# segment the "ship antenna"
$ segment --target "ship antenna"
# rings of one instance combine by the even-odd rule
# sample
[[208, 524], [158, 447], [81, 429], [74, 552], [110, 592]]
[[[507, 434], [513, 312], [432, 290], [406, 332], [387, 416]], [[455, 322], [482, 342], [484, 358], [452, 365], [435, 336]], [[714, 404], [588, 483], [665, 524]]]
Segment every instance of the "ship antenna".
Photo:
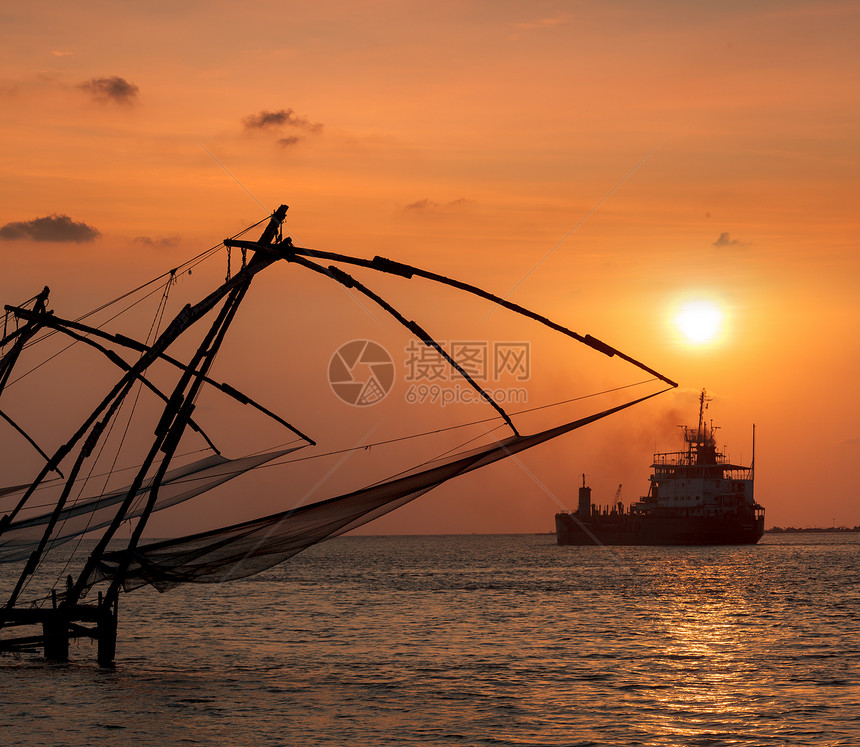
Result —
[[750, 480], [754, 479], [755, 461], [755, 431], [756, 427], [754, 422], [752, 428], [752, 453], [750, 469]]

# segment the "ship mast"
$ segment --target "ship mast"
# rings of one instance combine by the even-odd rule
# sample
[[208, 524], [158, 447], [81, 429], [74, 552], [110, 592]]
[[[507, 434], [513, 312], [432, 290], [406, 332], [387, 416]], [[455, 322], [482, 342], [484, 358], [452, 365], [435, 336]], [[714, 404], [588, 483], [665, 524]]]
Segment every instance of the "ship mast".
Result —
[[700, 399], [700, 404], [698, 420], [697, 441], [700, 445], [703, 441], [705, 436], [704, 429], [704, 415], [706, 391], [703, 389], [700, 394], [699, 401]]
[[749, 474], [749, 478], [751, 482], [754, 479], [755, 461], [755, 433], [756, 427], [754, 422], [752, 428], [752, 454], [750, 467]]

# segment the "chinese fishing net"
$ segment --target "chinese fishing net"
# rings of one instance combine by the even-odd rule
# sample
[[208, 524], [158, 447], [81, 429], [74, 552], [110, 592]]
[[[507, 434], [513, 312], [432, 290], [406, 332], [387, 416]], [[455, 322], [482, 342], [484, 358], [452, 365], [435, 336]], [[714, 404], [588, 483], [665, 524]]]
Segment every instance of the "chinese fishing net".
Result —
[[[158, 511], [198, 496], [252, 469], [293, 451], [299, 447], [295, 447], [236, 459], [215, 455], [169, 471], [161, 482], [154, 511]], [[117, 505], [126, 499], [130, 486], [80, 500], [61, 510], [50, 540], [52, 546], [56, 546], [83, 534], [105, 527], [113, 520]], [[54, 512], [47, 512], [13, 521], [0, 536], [0, 563], [25, 560], [38, 545]], [[136, 507], [127, 514], [130, 519], [141, 514], [151, 487], [151, 477], [136, 493]]]
[[[316, 543], [348, 532], [413, 500], [449, 480], [526, 450], [650, 398], [653, 394], [613, 408], [531, 435], [511, 437], [480, 448], [448, 457], [424, 468], [418, 468], [400, 476], [353, 492], [234, 525], [188, 536], [141, 545], [131, 552], [131, 560], [123, 579], [123, 586], [126, 592], [148, 584], [163, 592], [182, 583], [218, 583], [250, 576], [280, 563]], [[89, 586], [105, 579], [112, 579], [128, 556], [129, 550], [107, 552], [89, 582]]]

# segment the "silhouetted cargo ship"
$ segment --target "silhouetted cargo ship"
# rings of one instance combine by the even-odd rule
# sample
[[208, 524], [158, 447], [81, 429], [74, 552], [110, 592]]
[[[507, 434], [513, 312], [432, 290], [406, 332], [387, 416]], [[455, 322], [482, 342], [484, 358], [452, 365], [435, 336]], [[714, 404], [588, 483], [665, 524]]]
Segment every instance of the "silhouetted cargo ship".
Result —
[[764, 509], [753, 498], [753, 466], [747, 467], [731, 463], [717, 450], [713, 426], [703, 422], [707, 399], [703, 390], [700, 397], [698, 428], [684, 428], [685, 451], [654, 454], [649, 493], [626, 510], [620, 501], [611, 507], [599, 507], [591, 504], [591, 489], [583, 483], [579, 490], [579, 503], [576, 511], [556, 514], [556, 536], [559, 545], [711, 545], [754, 544], [762, 537], [764, 530]]

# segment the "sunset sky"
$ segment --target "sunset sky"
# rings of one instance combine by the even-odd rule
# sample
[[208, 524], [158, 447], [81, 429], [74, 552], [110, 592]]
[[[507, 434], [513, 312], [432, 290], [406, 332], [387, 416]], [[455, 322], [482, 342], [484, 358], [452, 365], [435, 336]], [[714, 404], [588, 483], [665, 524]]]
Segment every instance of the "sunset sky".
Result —
[[[51, 308], [72, 319], [262, 219], [281, 202], [291, 206], [284, 229], [300, 245], [369, 257], [379, 254], [471, 282], [607, 342], [679, 382], [680, 389], [488, 472], [424, 497], [367, 529], [383, 532], [550, 532], [554, 511], [574, 505], [578, 474], [586, 472], [597, 502], [610, 503], [620, 483], [627, 503], [646, 492], [652, 451], [677, 449], [678, 424], [695, 425], [698, 392], [705, 387], [712, 399], [709, 411], [732, 458], [748, 462], [756, 423], [756, 497], [767, 509], [767, 526], [860, 525], [860, 335], [860, 51], [860, 5], [850, 2], [328, 2], [33, 2], [0, 11], [0, 177], [4, 191], [0, 211], [0, 300], [15, 304], [51, 285]], [[262, 280], [237, 329], [238, 364], [224, 370], [280, 412], [337, 439], [339, 421], [352, 413], [327, 390], [326, 365], [338, 346], [354, 338], [378, 339], [402, 366], [404, 342], [375, 311], [370, 321], [340, 289], [289, 266]], [[614, 360], [613, 379], [603, 377], [606, 360], [591, 350], [568, 362], [569, 342], [457, 297], [416, 281], [361, 276], [442, 339], [531, 342], [530, 406], [643, 379], [639, 371]], [[411, 427], [401, 367], [394, 389], [379, 410], [389, 421], [368, 440]], [[708, 302], [715, 336], [699, 341], [685, 337], [676, 317], [691, 302]], [[206, 292], [197, 272], [172, 291], [186, 303]], [[33, 401], [17, 402], [10, 387], [2, 406], [25, 423]], [[319, 405], [306, 406], [296, 389], [321, 384]], [[223, 280], [226, 259], [222, 254], [211, 280]], [[493, 415], [473, 408], [461, 420]], [[261, 513], [279, 505], [261, 500]], [[4, 445], [15, 435], [0, 429]]]

